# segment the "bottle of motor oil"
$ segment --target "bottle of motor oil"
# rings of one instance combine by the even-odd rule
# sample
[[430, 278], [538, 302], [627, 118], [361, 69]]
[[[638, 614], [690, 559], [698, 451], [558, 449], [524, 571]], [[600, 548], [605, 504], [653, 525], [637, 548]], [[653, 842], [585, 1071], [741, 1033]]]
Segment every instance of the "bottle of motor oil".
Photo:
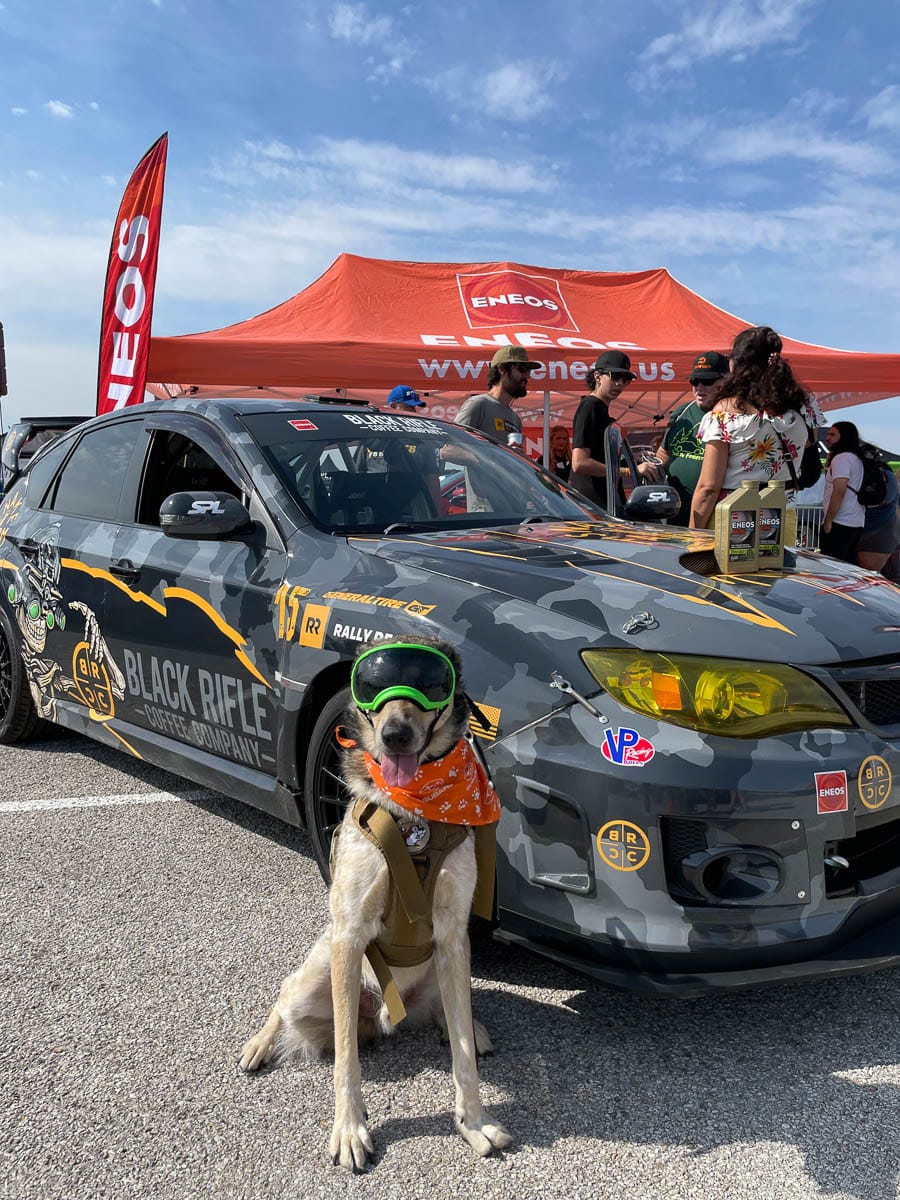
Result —
[[757, 547], [760, 501], [760, 481], [744, 479], [739, 487], [716, 505], [714, 522], [715, 544], [715, 555], [720, 571], [724, 573], [748, 573], [756, 571], [759, 565]]
[[783, 566], [787, 527], [786, 512], [787, 498], [783, 481], [772, 480], [761, 490], [759, 499], [760, 505], [758, 520], [757, 550], [760, 568], [779, 568]]

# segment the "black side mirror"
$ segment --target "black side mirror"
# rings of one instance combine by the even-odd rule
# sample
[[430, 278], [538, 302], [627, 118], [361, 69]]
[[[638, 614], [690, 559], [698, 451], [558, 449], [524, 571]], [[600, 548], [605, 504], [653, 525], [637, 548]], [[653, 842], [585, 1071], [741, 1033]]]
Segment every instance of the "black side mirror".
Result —
[[252, 522], [249, 512], [239, 499], [226, 492], [198, 491], [174, 493], [165, 499], [160, 508], [159, 520], [161, 529], [167, 536], [195, 539], [223, 539], [249, 528]]
[[628, 498], [625, 507], [625, 513], [628, 520], [651, 522], [672, 518], [678, 514], [681, 508], [681, 499], [675, 488], [669, 484], [662, 483], [658, 484], [643, 484], [635, 487]]

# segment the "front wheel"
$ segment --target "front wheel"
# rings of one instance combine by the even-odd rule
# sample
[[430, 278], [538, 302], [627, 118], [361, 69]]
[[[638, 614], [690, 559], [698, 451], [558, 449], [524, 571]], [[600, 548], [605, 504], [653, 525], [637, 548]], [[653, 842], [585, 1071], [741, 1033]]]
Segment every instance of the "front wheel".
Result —
[[25, 672], [20, 650], [20, 641], [6, 612], [0, 608], [0, 744], [13, 744], [27, 741], [35, 735], [43, 724], [36, 711]]
[[306, 826], [318, 867], [326, 883], [330, 883], [329, 856], [333, 834], [341, 822], [350, 799], [341, 777], [341, 750], [335, 738], [335, 729], [341, 722], [351, 702], [349, 687], [345, 687], [335, 694], [324, 706], [317, 720], [310, 739], [304, 775], [303, 802]]

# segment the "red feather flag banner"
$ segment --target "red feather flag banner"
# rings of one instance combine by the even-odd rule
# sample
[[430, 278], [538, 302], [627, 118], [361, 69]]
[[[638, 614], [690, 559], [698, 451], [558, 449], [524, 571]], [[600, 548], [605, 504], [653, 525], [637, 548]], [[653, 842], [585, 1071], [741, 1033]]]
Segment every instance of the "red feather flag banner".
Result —
[[135, 169], [126, 187], [118, 212], [109, 255], [101, 322], [98, 376], [97, 414], [143, 402], [150, 342], [152, 310], [158, 258], [168, 135], [164, 133], [146, 153]]

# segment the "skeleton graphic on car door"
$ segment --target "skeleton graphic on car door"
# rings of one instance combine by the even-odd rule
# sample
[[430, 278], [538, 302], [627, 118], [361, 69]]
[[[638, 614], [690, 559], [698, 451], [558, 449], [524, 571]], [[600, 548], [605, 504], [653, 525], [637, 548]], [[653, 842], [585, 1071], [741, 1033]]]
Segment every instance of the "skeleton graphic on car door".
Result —
[[[95, 719], [107, 719], [114, 714], [114, 700], [124, 697], [125, 678], [112, 656], [93, 610], [81, 601], [65, 602], [60, 586], [59, 527], [54, 525], [36, 535], [30, 544], [22, 546], [24, 560], [8, 589], [8, 596], [22, 637], [21, 656], [37, 711], [42, 718], [56, 720], [56, 701], [65, 698], [86, 704]], [[47, 650], [48, 635], [55, 630], [65, 631], [70, 620], [67, 609], [84, 621], [84, 635], [75, 648], [72, 658], [72, 675], [68, 675], [61, 664]]]

